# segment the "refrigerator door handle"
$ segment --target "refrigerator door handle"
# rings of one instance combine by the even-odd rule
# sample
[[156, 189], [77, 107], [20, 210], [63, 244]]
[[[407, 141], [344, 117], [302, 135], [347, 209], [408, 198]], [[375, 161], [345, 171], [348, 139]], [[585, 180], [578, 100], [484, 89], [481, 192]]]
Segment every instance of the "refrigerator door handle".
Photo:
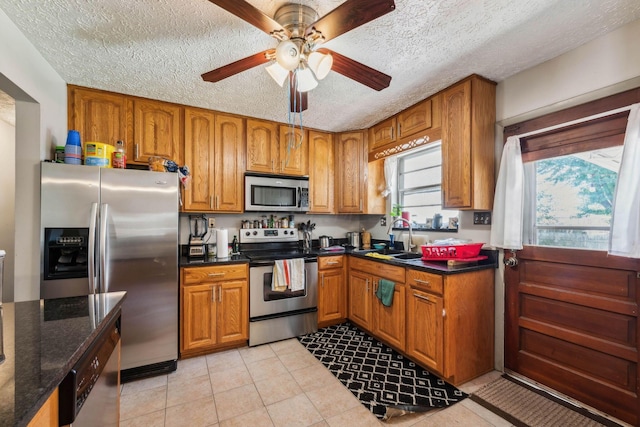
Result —
[[90, 218], [90, 224], [88, 242], [88, 278], [89, 294], [95, 294], [96, 290], [96, 273], [95, 268], [96, 264], [96, 260], [95, 256], [96, 252], [96, 231], [98, 216], [98, 203], [92, 203]]
[[100, 280], [99, 292], [104, 293], [108, 292], [107, 283], [108, 283], [107, 276], [107, 228], [108, 204], [105, 203], [100, 206], [100, 219], [99, 242], [100, 248], [99, 252], [100, 272], [99, 276]]

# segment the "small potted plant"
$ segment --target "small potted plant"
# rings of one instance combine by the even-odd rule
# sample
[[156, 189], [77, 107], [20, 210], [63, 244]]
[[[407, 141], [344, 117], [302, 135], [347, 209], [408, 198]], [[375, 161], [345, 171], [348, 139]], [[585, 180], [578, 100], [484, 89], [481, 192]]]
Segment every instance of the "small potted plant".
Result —
[[393, 221], [394, 220], [402, 215], [402, 206], [398, 204], [393, 204], [392, 207], [390, 214], [390, 215]]

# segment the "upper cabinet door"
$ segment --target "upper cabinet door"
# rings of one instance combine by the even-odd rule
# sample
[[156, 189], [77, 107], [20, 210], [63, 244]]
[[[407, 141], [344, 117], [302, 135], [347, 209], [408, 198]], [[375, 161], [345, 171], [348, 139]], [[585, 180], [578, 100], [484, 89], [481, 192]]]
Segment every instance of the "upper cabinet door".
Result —
[[334, 156], [334, 141], [332, 135], [333, 134], [315, 131], [309, 131], [309, 174], [310, 196], [310, 213], [323, 213], [328, 214], [335, 213], [334, 208], [334, 175], [335, 171]]
[[135, 99], [133, 103], [134, 137], [133, 163], [148, 163], [150, 157], [157, 156], [172, 160], [181, 166], [183, 162], [181, 153], [182, 141], [182, 127], [181, 123], [182, 107], [164, 102], [144, 99]]
[[68, 90], [68, 128], [79, 131], [82, 143], [92, 141], [115, 145], [118, 140], [124, 141], [126, 146], [131, 142], [127, 130], [127, 116], [126, 99], [124, 95], [77, 87], [69, 85]]
[[365, 189], [367, 181], [366, 142], [365, 131], [342, 133], [338, 135], [336, 163], [338, 171], [336, 177], [337, 213], [362, 213], [365, 211], [366, 195]]
[[432, 127], [432, 100], [428, 99], [418, 103], [398, 114], [397, 123], [398, 121], [398, 139], [401, 139], [425, 130]]
[[247, 171], [261, 172], [266, 173], [276, 173], [278, 169], [278, 127], [276, 123], [260, 120], [247, 119], [246, 165]]
[[398, 137], [398, 134], [396, 130], [397, 123], [396, 122], [396, 117], [394, 116], [372, 127], [369, 132], [369, 151], [371, 151], [396, 141]]
[[213, 202], [214, 185], [213, 172], [215, 161], [215, 114], [209, 111], [195, 108], [185, 108], [185, 163], [189, 166], [191, 174], [191, 183], [184, 191], [185, 198], [184, 211], [208, 211], [214, 208]]
[[215, 121], [215, 166], [212, 172], [214, 179], [214, 210], [220, 212], [243, 212], [243, 195], [245, 164], [245, 135], [244, 120], [240, 117], [218, 114]]
[[276, 172], [288, 175], [295, 175], [304, 176], [308, 175], [308, 149], [309, 145], [308, 136], [308, 132], [299, 128], [293, 128], [289, 126], [279, 125], [279, 167]]

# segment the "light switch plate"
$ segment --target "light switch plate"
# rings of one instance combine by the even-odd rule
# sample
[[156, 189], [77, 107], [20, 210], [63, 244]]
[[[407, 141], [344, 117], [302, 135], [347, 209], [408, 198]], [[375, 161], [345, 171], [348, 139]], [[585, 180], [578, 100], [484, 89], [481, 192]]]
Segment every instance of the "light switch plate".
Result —
[[215, 218], [209, 217], [208, 220], [208, 227], [210, 228], [214, 228], [215, 226]]
[[474, 212], [473, 217], [473, 224], [476, 225], [491, 225], [491, 212], [489, 211], [486, 211], [482, 212]]

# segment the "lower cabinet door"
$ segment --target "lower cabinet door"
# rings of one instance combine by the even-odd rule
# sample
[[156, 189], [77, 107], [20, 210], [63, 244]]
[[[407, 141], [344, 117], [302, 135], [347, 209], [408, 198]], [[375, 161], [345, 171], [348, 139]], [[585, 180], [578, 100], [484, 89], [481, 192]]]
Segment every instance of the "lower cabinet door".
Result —
[[217, 306], [215, 299], [217, 296], [214, 292], [218, 286], [211, 283], [200, 284], [185, 286], [182, 289], [183, 318], [181, 346], [181, 352], [203, 348], [211, 347], [217, 344], [216, 331]]
[[371, 276], [357, 271], [351, 271], [349, 277], [349, 318], [355, 323], [370, 331], [371, 329], [371, 292], [372, 280]]
[[330, 269], [325, 271], [320, 271], [319, 275], [318, 294], [318, 323], [336, 320], [340, 320], [346, 318], [345, 307], [345, 298], [343, 290], [343, 269]]
[[248, 286], [246, 281], [226, 281], [217, 285], [218, 299], [218, 330], [219, 344], [248, 339], [248, 307], [247, 303], [248, 299], [247, 290]]
[[[373, 302], [374, 332], [376, 335], [401, 351], [405, 351], [405, 289], [404, 285], [396, 285], [391, 306], [387, 307], [376, 297], [374, 291]], [[374, 279], [376, 284], [378, 279]]]
[[443, 352], [444, 344], [443, 335], [444, 331], [443, 318], [443, 298], [414, 288], [409, 288], [410, 293], [407, 299], [407, 320], [406, 324], [407, 330], [406, 351], [408, 355], [423, 365], [432, 369], [438, 373], [442, 374], [444, 370], [444, 356]]

